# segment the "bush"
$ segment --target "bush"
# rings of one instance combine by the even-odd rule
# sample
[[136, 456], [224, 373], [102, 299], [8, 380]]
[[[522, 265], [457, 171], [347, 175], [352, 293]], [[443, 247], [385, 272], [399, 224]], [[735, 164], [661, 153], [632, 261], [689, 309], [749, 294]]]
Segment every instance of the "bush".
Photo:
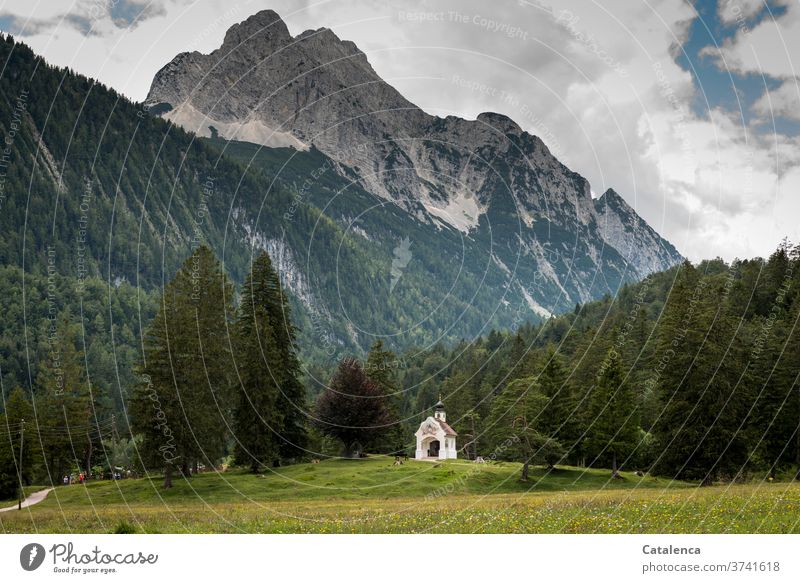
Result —
[[116, 534], [135, 534], [136, 530], [135, 527], [126, 521], [122, 520], [124, 521], [119, 522], [116, 528], [113, 533]]
[[19, 480], [16, 471], [15, 465], [10, 453], [0, 452], [0, 500], [9, 500], [17, 498], [19, 484]]

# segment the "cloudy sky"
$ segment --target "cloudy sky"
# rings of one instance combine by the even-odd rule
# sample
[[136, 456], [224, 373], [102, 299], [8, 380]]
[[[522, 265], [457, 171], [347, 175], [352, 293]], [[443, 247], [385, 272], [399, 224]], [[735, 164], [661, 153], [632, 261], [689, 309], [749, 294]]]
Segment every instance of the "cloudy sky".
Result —
[[482, 111], [498, 111], [515, 119], [523, 128], [540, 136], [563, 162], [588, 178], [597, 195], [613, 186], [651, 224], [693, 260], [721, 255], [727, 259], [769, 254], [784, 236], [800, 241], [800, 62], [800, 2], [796, 0], [615, 0], [493, 0], [333, 0], [317, 2], [283, 0], [0, 0], [0, 28], [24, 40], [50, 61], [99, 79], [135, 100], [144, 100], [154, 73], [181, 51], [209, 52], [220, 45], [227, 27], [267, 7], [281, 14], [293, 34], [325, 26], [361, 47], [379, 74], [429, 113], [474, 118]]

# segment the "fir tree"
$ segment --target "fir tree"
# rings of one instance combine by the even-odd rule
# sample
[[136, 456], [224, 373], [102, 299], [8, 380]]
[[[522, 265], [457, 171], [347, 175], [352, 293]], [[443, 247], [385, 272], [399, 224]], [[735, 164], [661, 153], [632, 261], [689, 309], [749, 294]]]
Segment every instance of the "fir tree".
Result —
[[628, 383], [624, 382], [623, 368], [619, 355], [615, 349], [611, 348], [601, 366], [596, 385], [592, 393], [589, 413], [587, 447], [594, 460], [611, 458], [612, 477], [619, 477], [618, 464], [619, 460], [629, 455], [637, 445], [639, 435], [638, 414], [634, 394]]
[[297, 459], [304, 454], [308, 439], [306, 424], [308, 407], [305, 388], [301, 380], [301, 367], [297, 352], [297, 329], [292, 321], [288, 295], [284, 288], [268, 254], [264, 252], [254, 262], [251, 275], [257, 275], [252, 292], [253, 297], [248, 309], [252, 310], [254, 306], [261, 305], [264, 309], [274, 336], [278, 360], [276, 366], [278, 372], [275, 376], [280, 381], [277, 405], [281, 417], [279, 450], [281, 458], [285, 460]]
[[38, 445], [51, 483], [60, 483], [63, 476], [77, 469], [90, 471], [92, 440], [96, 432], [83, 362], [83, 353], [75, 348], [75, 330], [69, 321], [69, 314], [64, 314], [58, 324], [52, 324], [50, 342], [45, 364], [37, 377], [37, 400], [41, 398], [41, 415], [37, 416], [35, 432], [41, 438]]
[[[680, 479], [697, 479], [710, 484], [720, 475], [735, 475], [744, 465], [746, 453], [742, 444], [743, 403], [749, 397], [745, 387], [740, 383], [746, 361], [735, 335], [735, 326], [727, 305], [719, 303], [722, 296], [721, 281], [702, 280], [687, 299], [667, 306], [670, 325], [660, 329], [659, 346], [668, 347], [661, 359], [671, 356], [662, 368], [658, 387], [663, 409], [654, 427], [658, 452], [653, 471]], [[675, 315], [676, 310], [682, 314], [679, 321]]]
[[764, 467], [773, 477], [780, 468], [795, 465], [795, 475], [800, 475], [800, 380], [798, 376], [800, 372], [800, 328], [797, 324], [800, 313], [800, 302], [796, 297], [792, 311], [784, 318], [775, 323], [757, 356], [751, 381], [754, 385], [754, 396], [749, 428], [749, 442], [755, 445], [754, 457], [757, 466]]
[[248, 465], [253, 473], [257, 472], [261, 465], [270, 465], [279, 459], [282, 440], [287, 438], [281, 435], [284, 423], [284, 411], [279, 408], [279, 401], [285, 404], [285, 399], [281, 399], [281, 391], [286, 382], [288, 371], [277, 340], [272, 311], [276, 309], [277, 298], [270, 257], [265, 253], [256, 259], [243, 287], [242, 297], [236, 324], [237, 354], [236, 360], [239, 373], [239, 391], [235, 413], [235, 457], [238, 463]]
[[494, 399], [487, 425], [493, 450], [489, 457], [522, 462], [521, 481], [528, 481], [530, 464], [544, 464], [551, 468], [564, 457], [565, 452], [561, 443], [547, 435], [541, 428], [546, 424], [544, 419], [549, 400], [542, 392], [534, 376], [513, 381]]
[[211, 465], [225, 453], [227, 430], [229, 426], [233, 382], [228, 333], [233, 311], [232, 301], [233, 289], [211, 250], [203, 245], [193, 252], [165, 289], [161, 307], [145, 336], [145, 356], [139, 369], [142, 380], [134, 396], [134, 429], [144, 435], [142, 447], [151, 463], [163, 464], [165, 468], [165, 488], [171, 487], [172, 470], [177, 463], [186, 477], [199, 461]]
[[[30, 430], [35, 427], [33, 408], [24, 391], [21, 387], [16, 387], [10, 394], [5, 403], [5, 412], [0, 422], [0, 433], [4, 436], [3, 441], [7, 439], [7, 443], [16, 472], [23, 485], [30, 485], [35, 465], [39, 460], [33, 453], [37, 449], [36, 434]], [[0, 442], [0, 449], [5, 445]]]
[[387, 399], [387, 405], [393, 418], [399, 420], [386, 434], [386, 443], [380, 448], [387, 452], [400, 453], [404, 451], [405, 447], [406, 435], [412, 434], [400, 420], [401, 396], [398, 386], [397, 373], [397, 357], [392, 351], [385, 349], [382, 339], [377, 339], [370, 348], [365, 365], [365, 372], [370, 379], [376, 383]]
[[581, 426], [580, 413], [577, 400], [563, 361], [563, 357], [550, 348], [544, 358], [544, 364], [538, 377], [539, 385], [543, 394], [548, 398], [548, 402], [541, 426], [544, 433], [550, 437], [557, 440], [570, 450], [578, 447]]

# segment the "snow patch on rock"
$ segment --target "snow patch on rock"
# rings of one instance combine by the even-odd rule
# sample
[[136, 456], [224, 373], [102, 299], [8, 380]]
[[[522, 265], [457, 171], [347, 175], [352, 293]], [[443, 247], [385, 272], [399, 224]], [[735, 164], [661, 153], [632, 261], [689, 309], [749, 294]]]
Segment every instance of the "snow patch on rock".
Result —
[[446, 203], [435, 201], [429, 199], [422, 203], [425, 209], [431, 214], [462, 232], [467, 233], [472, 229], [477, 227], [479, 223], [479, 219], [484, 210], [476, 198], [472, 193], [461, 190], [456, 192]]
[[519, 286], [525, 300], [532, 311], [538, 315], [547, 318], [551, 317], [552, 313], [537, 303], [525, 288], [525, 287], [521, 285]]
[[163, 115], [164, 118], [201, 137], [212, 137], [211, 126], [217, 131], [219, 136], [229, 140], [244, 141], [275, 148], [289, 147], [306, 152], [310, 147], [290, 133], [271, 128], [261, 121], [256, 119], [251, 119], [240, 122], [226, 122], [215, 119], [199, 111], [189, 103], [183, 103]]

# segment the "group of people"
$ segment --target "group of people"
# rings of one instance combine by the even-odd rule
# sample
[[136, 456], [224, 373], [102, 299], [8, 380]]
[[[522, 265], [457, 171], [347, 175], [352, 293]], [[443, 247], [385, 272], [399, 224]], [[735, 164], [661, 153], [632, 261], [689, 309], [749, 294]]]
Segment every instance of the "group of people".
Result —
[[[63, 485], [79, 484], [83, 484], [91, 478], [94, 479], [102, 479], [103, 475], [93, 475], [85, 472], [81, 472], [77, 474], [71, 474], [63, 476]], [[118, 480], [125, 478], [129, 478], [133, 477], [132, 471], [128, 470], [124, 472], [115, 469], [108, 477], [111, 479]]]
[[77, 477], [73, 474], [63, 476], [63, 484], [68, 485], [76, 483], [83, 484], [88, 480], [89, 476], [83, 472], [80, 472]]

